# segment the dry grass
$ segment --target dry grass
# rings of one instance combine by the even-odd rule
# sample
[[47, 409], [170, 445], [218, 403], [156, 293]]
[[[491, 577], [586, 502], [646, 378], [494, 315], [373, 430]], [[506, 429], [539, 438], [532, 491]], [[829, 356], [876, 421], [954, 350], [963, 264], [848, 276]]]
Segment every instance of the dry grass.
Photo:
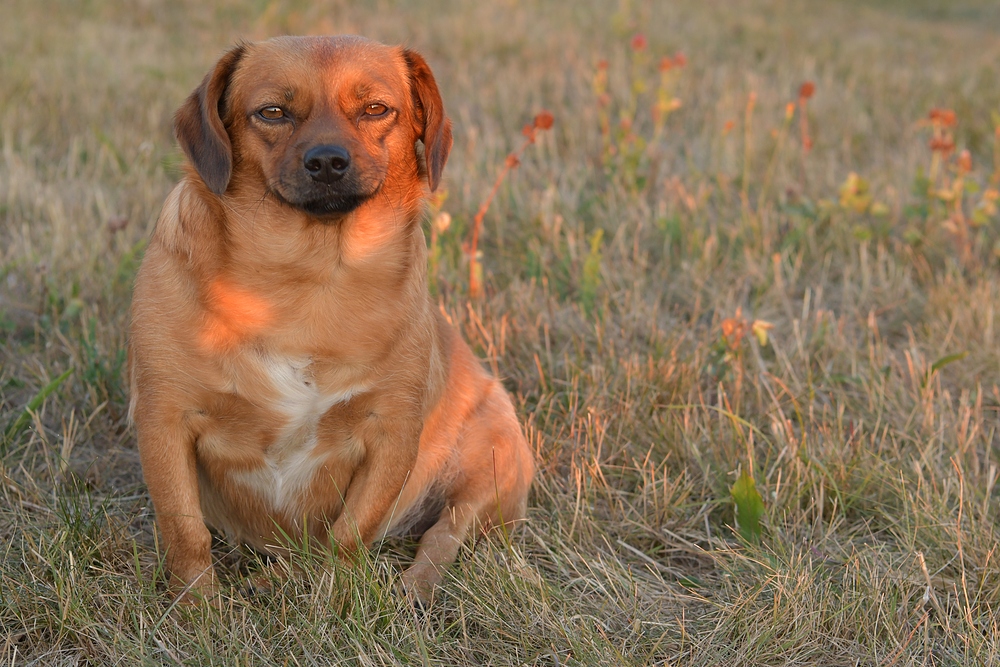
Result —
[[[0, 527], [0, 659], [6, 664], [679, 664], [983, 665], [1000, 655], [1000, 493], [996, 485], [1000, 452], [998, 216], [988, 207], [994, 156], [1000, 13], [989, 0], [684, 3], [427, 0], [419, 6], [381, 2], [87, 2], [10, 0], [0, 37], [0, 429], [4, 429]], [[321, 554], [301, 553], [307, 574], [257, 598], [242, 592], [246, 572], [261, 568], [252, 556], [221, 543], [216, 550], [231, 591], [222, 611], [173, 609], [166, 596], [151, 514], [125, 412], [121, 361], [131, 278], [160, 203], [176, 177], [179, 154], [170, 136], [170, 114], [224, 48], [239, 36], [262, 37], [283, 32], [354, 32], [419, 48], [433, 65], [457, 129], [446, 177], [451, 225], [437, 234], [436, 294], [515, 395], [540, 468], [525, 529], [467, 550], [431, 611], [416, 612], [394, 591], [405, 544], [387, 545], [355, 570], [322, 576]], [[542, 107], [556, 118], [500, 189], [481, 231], [486, 296], [470, 302], [462, 242], [521, 128]], [[928, 112], [938, 106], [957, 111], [954, 143], [970, 152], [972, 170], [963, 174], [955, 151], [929, 184]], [[767, 506], [758, 544], [737, 534], [730, 488], [743, 470], [752, 475]], [[657, 61], [681, 50], [688, 64], [671, 71], [665, 93], [682, 101], [656, 131]], [[798, 108], [787, 122], [784, 111], [806, 80], [816, 84], [805, 106], [813, 149], [803, 153]], [[979, 187], [964, 191], [961, 213], [942, 191], [960, 178]], [[773, 324], [766, 346], [743, 329], [756, 319]], [[618, 124], [642, 85], [630, 136]], [[601, 59], [608, 61], [604, 103], [593, 88]], [[636, 53], [629, 42], [641, 25], [648, 45]]]

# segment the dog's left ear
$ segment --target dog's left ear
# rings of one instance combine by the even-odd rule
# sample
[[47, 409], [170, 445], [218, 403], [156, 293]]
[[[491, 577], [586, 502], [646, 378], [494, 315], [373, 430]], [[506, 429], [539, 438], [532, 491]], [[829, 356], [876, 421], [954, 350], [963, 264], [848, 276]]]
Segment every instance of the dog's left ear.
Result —
[[241, 43], [226, 53], [176, 113], [174, 118], [175, 134], [183, 150], [209, 189], [220, 197], [227, 189], [232, 171], [232, 146], [221, 116], [221, 105], [228, 82], [245, 50], [245, 46]]
[[423, 131], [420, 138], [424, 145], [429, 189], [433, 192], [438, 185], [453, 142], [450, 120], [445, 115], [442, 100], [432, 72], [423, 57], [411, 50], [403, 49], [403, 56], [408, 66], [412, 91], [418, 112], [418, 118], [423, 124]]

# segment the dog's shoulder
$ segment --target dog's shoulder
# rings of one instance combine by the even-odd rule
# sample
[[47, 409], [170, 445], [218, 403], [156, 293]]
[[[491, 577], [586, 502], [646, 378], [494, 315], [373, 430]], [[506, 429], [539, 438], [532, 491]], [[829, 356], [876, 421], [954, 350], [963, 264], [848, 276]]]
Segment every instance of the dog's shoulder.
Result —
[[153, 232], [151, 243], [160, 247], [168, 253], [181, 256], [190, 261], [210, 253], [205, 253], [223, 242], [223, 222], [224, 212], [217, 198], [211, 196], [201, 182], [191, 177], [185, 177], [171, 190], [162, 207]]
[[201, 300], [224, 252], [223, 221], [212, 200], [201, 192], [205, 186], [191, 178], [183, 178], [170, 192], [163, 205], [134, 283], [130, 336], [133, 347], [159, 347], [157, 341], [168, 337], [170, 331], [180, 331], [189, 326], [199, 311]]

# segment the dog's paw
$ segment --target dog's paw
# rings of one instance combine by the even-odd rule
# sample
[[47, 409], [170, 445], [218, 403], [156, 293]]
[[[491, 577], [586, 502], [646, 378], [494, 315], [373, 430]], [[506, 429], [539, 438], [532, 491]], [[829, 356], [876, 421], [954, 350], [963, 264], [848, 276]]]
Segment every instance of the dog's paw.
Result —
[[175, 591], [174, 604], [179, 607], [200, 607], [204, 606], [216, 608], [221, 608], [222, 604], [221, 592], [216, 585], [204, 586], [189, 586]]
[[419, 609], [426, 610], [432, 605], [436, 591], [441, 581], [442, 577], [437, 567], [429, 563], [417, 563], [409, 568], [402, 574], [401, 581], [405, 594], [413, 606]]
[[252, 597], [270, 595], [281, 588], [292, 578], [298, 574], [295, 568], [285, 559], [275, 558], [268, 562], [258, 571], [252, 574], [242, 589], [246, 597]]

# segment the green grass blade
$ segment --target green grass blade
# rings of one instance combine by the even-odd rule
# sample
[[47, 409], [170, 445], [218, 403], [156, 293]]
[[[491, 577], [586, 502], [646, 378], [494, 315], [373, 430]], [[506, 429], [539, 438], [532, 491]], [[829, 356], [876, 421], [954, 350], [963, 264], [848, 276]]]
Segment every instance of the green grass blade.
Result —
[[736, 513], [736, 521], [739, 532], [747, 541], [757, 545], [760, 541], [761, 533], [760, 518], [765, 512], [762, 498], [755, 485], [753, 478], [745, 469], [731, 488], [731, 495], [735, 503]]
[[73, 373], [74, 369], [70, 368], [53, 380], [39, 391], [28, 403], [22, 412], [9, 426], [5, 434], [0, 454], [6, 454], [8, 448], [27, 425], [31, 417], [31, 414], [39, 409], [46, 399], [50, 395]]
[[956, 353], [942, 357], [933, 363], [931, 367], [931, 374], [954, 362], [962, 360], [969, 354], [966, 350], [962, 352]]

